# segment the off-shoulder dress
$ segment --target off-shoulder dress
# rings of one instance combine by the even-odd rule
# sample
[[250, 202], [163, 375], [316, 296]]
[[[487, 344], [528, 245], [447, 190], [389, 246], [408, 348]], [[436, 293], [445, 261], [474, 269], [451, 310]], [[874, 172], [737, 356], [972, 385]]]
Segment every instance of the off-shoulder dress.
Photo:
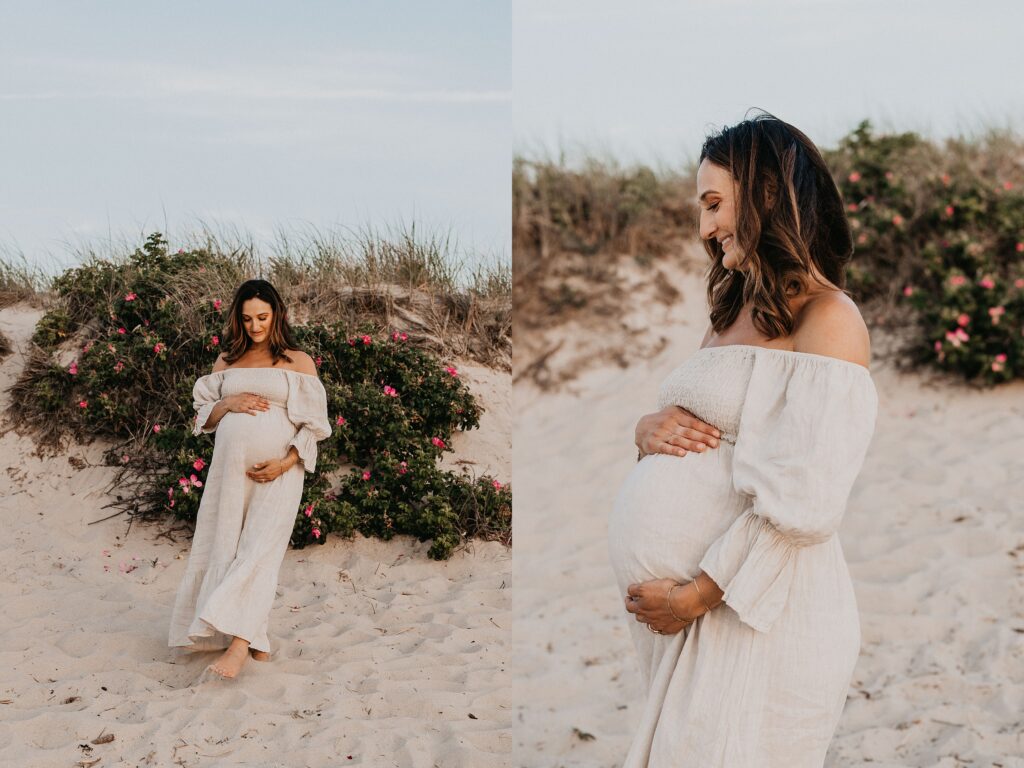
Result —
[[[325, 389], [317, 376], [279, 368], [231, 368], [198, 378], [194, 386], [195, 434], [215, 432], [215, 444], [204, 486], [186, 570], [178, 588], [169, 629], [169, 646], [186, 652], [226, 649], [233, 635], [249, 640], [250, 648], [271, 653], [267, 623], [277, 586], [279, 572], [298, 511], [304, 483], [304, 473], [315, 471], [318, 442], [331, 434]], [[212, 430], [204, 426], [215, 404], [224, 397], [245, 392], [260, 394], [270, 402], [270, 409], [256, 414], [228, 412]], [[259, 483], [245, 475], [253, 463], [286, 456], [291, 445], [296, 447], [301, 461], [271, 482]]]
[[864, 366], [827, 356], [738, 343], [699, 349], [663, 381], [657, 406], [680, 405], [722, 431], [719, 447], [681, 457], [652, 453], [638, 462], [619, 491], [609, 521], [609, 554], [622, 595], [631, 583], [668, 577], [685, 583], [703, 570], [724, 590], [723, 603], [676, 635], [657, 636], [625, 612], [644, 678], [645, 702], [624, 768], [821, 768], [841, 713], [860, 648], [860, 627], [853, 587], [837, 531], [874, 431], [879, 398], [870, 373]]

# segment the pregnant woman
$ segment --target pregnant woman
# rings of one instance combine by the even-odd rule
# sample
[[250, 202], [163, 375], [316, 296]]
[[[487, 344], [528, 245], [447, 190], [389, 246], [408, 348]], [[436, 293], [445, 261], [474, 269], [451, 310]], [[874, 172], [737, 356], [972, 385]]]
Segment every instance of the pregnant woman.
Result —
[[836, 532], [874, 431], [878, 398], [869, 370], [869, 336], [859, 311], [845, 291], [844, 267], [852, 255], [852, 241], [841, 197], [818, 150], [802, 132], [770, 115], [759, 115], [709, 137], [702, 149], [697, 177], [701, 236], [711, 260], [708, 289], [711, 322], [700, 348], [661, 383], [657, 413], [643, 417], [636, 427], [641, 458], [617, 495], [609, 526], [610, 553], [640, 661], [646, 698], [625, 768], [821, 768], [847, 695], [860, 647], [860, 627], [852, 583]]
[[194, 385], [195, 434], [216, 432], [214, 449], [198, 513], [187, 569], [178, 589], [170, 626], [169, 647], [194, 651], [226, 650], [209, 669], [225, 678], [235, 678], [250, 654], [257, 660], [269, 661], [271, 649], [267, 632], [279, 571], [294, 525], [302, 493], [305, 472], [314, 471], [318, 442], [331, 434], [325, 391], [310, 355], [297, 350], [281, 297], [270, 283], [251, 279], [237, 289], [230, 308], [223, 351], [210, 374], [202, 377]]

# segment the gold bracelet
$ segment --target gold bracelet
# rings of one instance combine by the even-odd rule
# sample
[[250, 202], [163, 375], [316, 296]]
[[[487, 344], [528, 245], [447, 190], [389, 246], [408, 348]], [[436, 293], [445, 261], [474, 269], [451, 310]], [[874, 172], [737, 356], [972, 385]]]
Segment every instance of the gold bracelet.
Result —
[[709, 612], [713, 609], [708, 603], [704, 597], [700, 589], [695, 577], [692, 581], [696, 589], [701, 600], [708, 612]]
[[669, 612], [676, 621], [688, 624], [692, 623], [695, 619], [688, 619], [676, 616], [671, 604], [671, 597], [673, 590], [684, 585], [677, 583], [669, 590], [667, 597], [667, 605]]

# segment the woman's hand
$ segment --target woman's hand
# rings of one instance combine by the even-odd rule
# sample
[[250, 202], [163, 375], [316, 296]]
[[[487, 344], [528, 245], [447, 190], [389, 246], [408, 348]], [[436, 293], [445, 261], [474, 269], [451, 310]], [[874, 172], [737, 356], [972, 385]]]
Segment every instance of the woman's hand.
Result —
[[720, 431], [713, 426], [702, 421], [688, 411], [678, 406], [672, 405], [654, 413], [643, 416], [636, 425], [635, 440], [642, 456], [654, 453], [660, 453], [684, 457], [688, 451], [702, 452], [709, 447], [716, 448], [719, 444]]
[[[658, 579], [632, 584], [628, 587], [625, 603], [626, 610], [636, 616], [637, 621], [648, 624], [651, 628], [662, 634], [674, 634], [679, 632], [694, 620], [708, 611], [692, 581], [682, 584], [672, 579]], [[714, 608], [722, 593], [708, 576], [700, 588], [709, 594], [710, 604]], [[669, 606], [669, 592], [673, 603]]]
[[269, 401], [262, 396], [254, 393], [247, 392], [228, 396], [222, 399], [221, 402], [229, 412], [246, 413], [254, 415], [269, 409], [270, 405]]
[[299, 460], [298, 451], [291, 445], [288, 455], [283, 459], [272, 459], [254, 464], [251, 468], [246, 471], [246, 475], [255, 481], [263, 483], [272, 481], [292, 468]]
[[246, 471], [247, 476], [260, 483], [271, 482], [285, 472], [288, 468], [281, 459], [272, 459], [265, 461], [256, 463], [250, 469]]

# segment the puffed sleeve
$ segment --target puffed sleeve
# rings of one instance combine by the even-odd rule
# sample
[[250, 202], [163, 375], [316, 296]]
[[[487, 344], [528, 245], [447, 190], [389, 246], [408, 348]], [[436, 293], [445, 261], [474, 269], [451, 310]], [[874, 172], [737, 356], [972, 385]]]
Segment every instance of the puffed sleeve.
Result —
[[800, 548], [826, 543], [839, 528], [849, 494], [863, 464], [874, 430], [879, 399], [868, 369], [852, 363], [816, 356], [756, 355], [741, 415], [733, 457], [732, 483], [737, 492], [752, 499], [750, 505], [709, 548], [699, 565], [724, 591], [723, 600], [753, 629], [767, 633], [786, 605]]
[[196, 382], [193, 389], [193, 406], [196, 412], [196, 416], [193, 426], [193, 435], [198, 435], [202, 433], [211, 433], [216, 430], [216, 426], [206, 429], [205, 425], [214, 407], [221, 397], [221, 384], [223, 377], [217, 374], [211, 374], [199, 378]]
[[317, 455], [317, 443], [330, 435], [331, 430], [327, 409], [327, 396], [323, 385], [316, 376], [294, 373], [289, 376], [289, 392], [287, 402], [288, 418], [300, 429], [289, 444], [295, 446], [306, 472], [314, 472]]

